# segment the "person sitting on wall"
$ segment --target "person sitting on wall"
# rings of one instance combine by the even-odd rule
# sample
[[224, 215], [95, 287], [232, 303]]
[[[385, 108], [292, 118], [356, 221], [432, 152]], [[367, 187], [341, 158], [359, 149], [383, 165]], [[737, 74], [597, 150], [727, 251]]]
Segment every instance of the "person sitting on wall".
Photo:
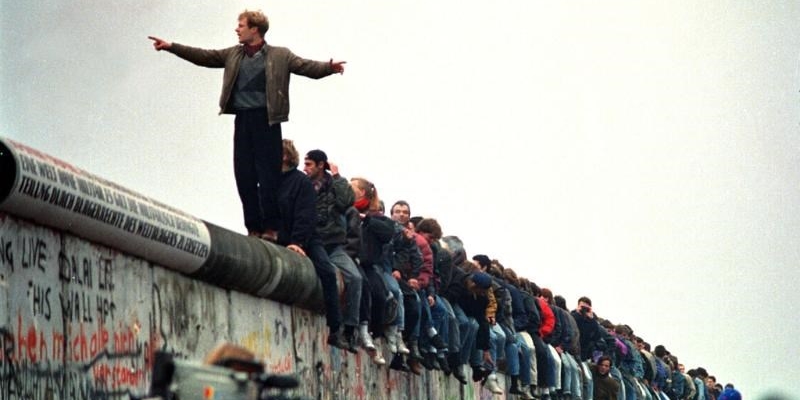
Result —
[[[360, 324], [360, 314], [361, 296], [364, 279], [350, 256], [346, 253], [347, 235], [345, 224], [347, 209], [355, 203], [355, 195], [348, 181], [344, 177], [340, 176], [338, 166], [328, 161], [328, 155], [321, 150], [312, 150], [307, 153], [304, 162], [304, 171], [312, 182], [316, 195], [316, 208], [317, 218], [316, 231], [324, 247], [325, 252], [320, 252], [314, 256], [325, 259], [336, 267], [342, 274], [345, 285], [345, 301], [346, 305], [343, 311], [343, 319], [344, 329], [341, 334], [348, 343], [347, 349], [353, 353], [357, 352], [359, 334], [369, 336], [369, 331], [363, 330], [357, 333], [356, 329]], [[371, 344], [373, 339], [364, 337], [362, 342]]]
[[349, 348], [349, 344], [344, 338], [340, 330], [342, 320], [338, 300], [338, 290], [335, 267], [328, 258], [322, 242], [316, 230], [317, 213], [316, 208], [316, 194], [313, 186], [308, 177], [297, 169], [299, 162], [299, 155], [291, 140], [283, 140], [282, 178], [278, 194], [278, 203], [281, 216], [277, 242], [289, 249], [303, 256], [308, 256], [311, 260], [322, 285], [324, 302], [326, 309], [326, 322], [329, 328], [327, 344], [343, 349]]
[[618, 395], [620, 388], [620, 383], [609, 375], [612, 364], [611, 358], [607, 356], [601, 356], [596, 364], [591, 366], [594, 386], [593, 399], [596, 400], [619, 400]]

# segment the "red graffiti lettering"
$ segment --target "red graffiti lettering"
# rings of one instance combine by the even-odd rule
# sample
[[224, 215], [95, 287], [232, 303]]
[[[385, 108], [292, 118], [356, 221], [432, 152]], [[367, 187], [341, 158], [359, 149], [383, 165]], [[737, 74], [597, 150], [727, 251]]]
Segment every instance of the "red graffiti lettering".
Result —
[[274, 363], [269, 364], [269, 373], [277, 374], [290, 373], [294, 371], [293, 361], [293, 357], [290, 355], [285, 355], [278, 360]]
[[17, 349], [16, 355], [12, 354], [12, 358], [19, 360], [27, 360], [34, 363], [47, 361], [48, 357], [47, 350], [47, 342], [43, 331], [38, 331], [34, 325], [26, 328], [23, 323], [21, 314], [17, 314], [17, 329], [16, 333]]

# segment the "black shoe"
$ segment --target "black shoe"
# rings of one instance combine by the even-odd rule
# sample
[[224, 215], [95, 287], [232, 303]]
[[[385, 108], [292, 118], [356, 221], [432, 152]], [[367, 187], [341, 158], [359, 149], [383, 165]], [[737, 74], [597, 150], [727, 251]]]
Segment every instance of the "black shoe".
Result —
[[390, 369], [406, 372], [410, 371], [410, 370], [409, 366], [405, 363], [403, 356], [399, 354], [395, 354], [390, 364]]
[[445, 343], [444, 342], [439, 334], [437, 334], [430, 338], [431, 344], [438, 350], [443, 350], [447, 349], [447, 344]]
[[511, 394], [520, 395], [524, 393], [524, 392], [521, 386], [520, 382], [516, 376], [512, 376], [511, 379], [512, 380], [510, 388], [509, 387], [508, 393]]
[[328, 345], [342, 349], [348, 349], [349, 345], [342, 335], [340, 331], [337, 330], [336, 332], [331, 332], [328, 337], [327, 341]]
[[433, 353], [425, 353], [423, 358], [421, 361], [421, 363], [426, 369], [431, 370], [435, 369], [435, 363], [436, 355]]
[[464, 374], [463, 369], [461, 365], [456, 366], [458, 367], [451, 367], [453, 377], [455, 377], [462, 385], [466, 385], [468, 383], [467, 378]]
[[423, 358], [420, 352], [417, 341], [415, 340], [411, 340], [406, 342], [406, 344], [410, 351], [409, 356], [410, 359], [417, 360], [422, 360]]
[[490, 371], [482, 366], [472, 366], [473, 371], [472, 376], [472, 380], [475, 382], [479, 382], [484, 380], [490, 373]]
[[355, 327], [349, 325], [345, 325], [343, 333], [343, 339], [347, 342], [346, 350], [354, 354], [358, 352], [358, 345], [357, 340], [358, 338], [356, 332]]
[[444, 355], [440, 354], [436, 359], [438, 369], [442, 370], [446, 376], [449, 376], [452, 372], [446, 359]]

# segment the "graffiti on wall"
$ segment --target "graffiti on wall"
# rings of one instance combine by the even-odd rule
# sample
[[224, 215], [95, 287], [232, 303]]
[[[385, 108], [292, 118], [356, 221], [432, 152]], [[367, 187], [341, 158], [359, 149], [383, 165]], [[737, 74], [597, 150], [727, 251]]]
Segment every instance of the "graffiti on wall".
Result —
[[157, 330], [147, 328], [135, 314], [131, 320], [122, 317], [117, 300], [120, 270], [126, 258], [109, 250], [64, 237], [51, 230], [31, 226], [3, 216], [0, 222], [0, 276], [7, 291], [7, 308], [0, 311], [4, 317], [0, 321], [0, 334], [2, 349], [0, 353], [0, 399], [88, 399], [126, 396], [131, 390], [145, 388], [150, 368], [150, 353], [162, 343]]

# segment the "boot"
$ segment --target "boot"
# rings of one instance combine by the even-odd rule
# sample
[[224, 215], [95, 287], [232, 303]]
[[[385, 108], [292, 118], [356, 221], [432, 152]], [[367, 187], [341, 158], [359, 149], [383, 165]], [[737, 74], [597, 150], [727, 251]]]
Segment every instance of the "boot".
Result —
[[436, 354], [428, 352], [426, 353], [425, 353], [421, 362], [424, 367], [429, 370], [431, 370], [435, 369], [435, 365], [434, 367], [435, 362]]
[[331, 329], [329, 335], [327, 339], [327, 344], [331, 346], [336, 347], [340, 349], [346, 349], [350, 346], [344, 338], [340, 329], [334, 329], [336, 330]]
[[406, 372], [410, 371], [410, 370], [409, 366], [405, 363], [403, 355], [395, 354], [394, 355], [390, 364], [390, 369]]
[[423, 367], [418, 359], [410, 359], [408, 362], [409, 368], [412, 373], [419, 376], [422, 373]]
[[451, 366], [452, 373], [453, 377], [457, 379], [460, 383], [462, 385], [466, 385], [468, 382], [467, 378], [464, 373], [463, 369], [463, 365], [457, 365], [455, 366]]
[[437, 356], [436, 361], [438, 369], [442, 370], [446, 376], [449, 376], [452, 372], [449, 366], [449, 364], [446, 358], [446, 354], [444, 353], [438, 353]]
[[482, 381], [487, 377], [490, 372], [489, 370], [482, 366], [472, 366], [473, 373], [472, 374], [472, 379], [474, 382], [478, 382]]
[[398, 352], [398, 345], [397, 340], [398, 336], [398, 327], [395, 325], [391, 325], [385, 330], [384, 334], [386, 338], [390, 353], [394, 354]]
[[416, 360], [422, 360], [422, 356], [419, 350], [417, 343], [417, 341], [412, 339], [413, 340], [409, 340], [408, 346], [409, 352], [409, 354], [408, 352], [410, 358]]
[[468, 382], [463, 370], [463, 365], [460, 364], [460, 358], [458, 353], [453, 353], [449, 354], [448, 353], [447, 362], [451, 370], [453, 375], [462, 385], [466, 385]]
[[355, 332], [355, 326], [345, 325], [343, 337], [347, 342], [347, 351], [353, 353], [357, 353], [357, 344], [358, 338]]
[[488, 390], [494, 394], [501, 395], [504, 393], [498, 382], [497, 375], [494, 373], [489, 374], [484, 382], [484, 387]]
[[535, 398], [530, 391], [528, 386], [524, 385], [521, 385], [521, 391], [520, 395], [519, 395], [521, 399], [530, 400], [534, 400]]
[[368, 330], [368, 325], [364, 324], [359, 325], [359, 330], [358, 334], [360, 343], [364, 349], [368, 351], [368, 352], [376, 350], [376, 347], [370, 334]]
[[511, 376], [511, 385], [509, 389], [509, 394], [513, 394], [517, 395], [522, 394], [522, 389], [519, 381], [518, 376]]
[[397, 335], [396, 333], [397, 352], [401, 354], [410, 354], [410, 350], [403, 341], [402, 332], [398, 330]]
[[430, 341], [433, 346], [438, 350], [444, 350], [448, 347], [446, 343], [444, 343], [444, 342], [439, 334], [436, 334], [430, 338]]

